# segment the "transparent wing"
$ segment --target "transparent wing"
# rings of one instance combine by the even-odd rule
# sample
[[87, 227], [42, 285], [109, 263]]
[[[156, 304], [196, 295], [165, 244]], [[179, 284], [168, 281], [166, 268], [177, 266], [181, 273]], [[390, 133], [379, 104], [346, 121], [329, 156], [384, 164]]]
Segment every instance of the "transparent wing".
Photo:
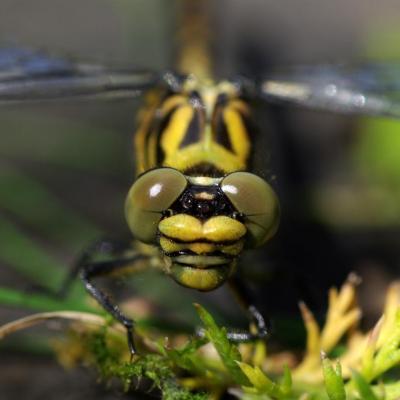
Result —
[[49, 56], [42, 52], [18, 48], [0, 48], [0, 104], [14, 102], [57, 99], [62, 98], [103, 97], [126, 97], [135, 96], [155, 83], [158, 77], [155, 73], [144, 71], [137, 71], [130, 69], [112, 69], [99, 65], [76, 63], [60, 58]]
[[332, 66], [316, 66], [293, 68], [286, 71], [273, 74], [261, 83], [261, 95], [268, 101], [293, 104], [315, 109], [342, 113], [376, 115], [400, 118], [400, 64], [370, 64], [355, 68]]

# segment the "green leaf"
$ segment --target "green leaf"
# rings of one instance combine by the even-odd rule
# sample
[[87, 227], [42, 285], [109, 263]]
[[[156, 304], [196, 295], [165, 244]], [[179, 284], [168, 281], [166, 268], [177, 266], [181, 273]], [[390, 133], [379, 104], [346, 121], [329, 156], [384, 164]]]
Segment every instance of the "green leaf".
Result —
[[[256, 390], [257, 390], [257, 394], [261, 395], [266, 394], [271, 397], [275, 399], [283, 399], [287, 397], [288, 393], [282, 386], [274, 382], [264, 374], [262, 370], [258, 367], [253, 367], [245, 363], [237, 362], [243, 372]], [[283, 378], [286, 380], [286, 385], [288, 385], [288, 378], [287, 376]]]
[[0, 215], [0, 254], [1, 260], [14, 268], [19, 272], [38, 284], [42, 284], [54, 289], [58, 288], [62, 278], [63, 272], [58, 261], [49, 255], [46, 251], [42, 250], [38, 244], [19, 229], [10, 221]]
[[400, 381], [397, 382], [384, 384], [384, 386], [385, 400], [396, 400], [400, 399]]
[[196, 309], [205, 327], [205, 335], [208, 340], [213, 343], [223, 363], [231, 375], [233, 380], [238, 384], [245, 386], [250, 383], [236, 362], [241, 361], [241, 357], [236, 345], [230, 342], [227, 337], [227, 331], [223, 328], [219, 328], [210, 314], [202, 307], [198, 304], [195, 304]]
[[205, 375], [207, 372], [207, 368], [202, 357], [198, 356], [197, 351], [199, 348], [205, 344], [205, 339], [193, 339], [186, 344], [183, 348], [179, 349], [167, 349], [163, 348], [163, 353], [175, 364], [179, 367], [196, 375], [199, 376]]
[[400, 124], [398, 120], [383, 118], [364, 118], [359, 120], [359, 130], [361, 134], [358, 136], [359, 140], [356, 144], [353, 158], [364, 174], [368, 176], [370, 181], [377, 181], [386, 184], [394, 184], [398, 187], [400, 175], [400, 160], [398, 156], [400, 149], [400, 139], [399, 134]]
[[[44, 117], [38, 113], [25, 110], [23, 114], [17, 110], [13, 112], [2, 113], [2, 140], [0, 148], [0, 157], [10, 159], [38, 161], [50, 165], [54, 165], [82, 171], [96, 172], [105, 175], [116, 177], [122, 176], [131, 168], [128, 157], [124, 158], [120, 154], [127, 154], [126, 149], [130, 142], [125, 135], [119, 135], [113, 130], [74, 119], [58, 116], [52, 117], [49, 113]], [[18, 125], [16, 130], [16, 120]]]
[[[68, 267], [60, 268], [60, 262], [50, 255], [30, 237], [25, 234], [20, 230], [10, 221], [0, 215], [0, 259], [8, 265], [28, 279], [21, 282], [21, 292], [18, 298], [24, 297], [32, 295], [28, 293], [29, 286], [33, 283], [37, 284], [55, 293], [60, 287], [65, 277]], [[77, 281], [72, 285], [68, 294], [68, 298], [75, 302], [82, 303], [86, 297], [86, 293], [81, 283]], [[7, 295], [2, 299], [6, 301]], [[23, 302], [22, 306], [27, 305]], [[50, 299], [50, 295], [46, 298]]]
[[284, 374], [280, 385], [282, 392], [287, 394], [291, 393], [292, 385], [292, 379], [291, 372], [288, 366], [286, 364], [284, 367]]
[[0, 286], [0, 304], [5, 305], [38, 311], [58, 311], [62, 309], [67, 309], [73, 311], [86, 311], [98, 314], [99, 312], [82, 301], [76, 301], [68, 299], [61, 300], [48, 296], [18, 291]]
[[161, 355], [153, 354], [148, 354], [137, 358], [132, 362], [128, 363], [120, 361], [120, 355], [108, 346], [105, 336], [105, 329], [85, 339], [88, 341], [88, 347], [93, 354], [95, 363], [102, 376], [107, 379], [117, 378], [121, 380], [127, 392], [130, 388], [131, 384], [134, 377], [140, 378], [145, 377], [153, 381], [154, 385], [160, 389], [162, 393], [162, 398], [168, 400], [206, 400], [207, 397], [203, 394], [192, 394], [186, 389], [181, 387], [178, 383], [173, 370], [173, 366], [168, 358]]
[[337, 362], [335, 369], [333, 368], [330, 360], [324, 357], [322, 360], [322, 366], [325, 384], [326, 391], [330, 400], [346, 400], [346, 394], [343, 380], [341, 372], [341, 368], [339, 362]]
[[362, 400], [379, 400], [375, 395], [373, 392], [371, 387], [365, 379], [357, 371], [353, 371], [352, 375], [357, 389]]
[[283, 399], [287, 398], [291, 395], [292, 389], [292, 380], [291, 373], [288, 367], [284, 367], [284, 373], [282, 379], [282, 383], [280, 384], [274, 382], [257, 366], [254, 367], [245, 363], [237, 362], [243, 372], [249, 380], [253, 386], [253, 388], [247, 388], [247, 390], [256, 389], [256, 393], [260, 396], [265, 394], [275, 399]]
[[60, 198], [53, 194], [42, 184], [22, 171], [8, 165], [2, 166], [0, 173], [0, 207], [13, 215], [16, 219], [37, 232], [43, 237], [48, 238], [65, 246], [73, 252], [81, 251], [83, 245], [100, 236], [100, 230], [65, 204]]
[[367, 376], [367, 380], [370, 381], [379, 376], [390, 369], [396, 365], [400, 362], [400, 351], [399, 347], [400, 343], [400, 310], [398, 310], [396, 314], [395, 320], [393, 324], [392, 331], [388, 339], [384, 342], [382, 346], [377, 353], [373, 361], [373, 371], [372, 376]]

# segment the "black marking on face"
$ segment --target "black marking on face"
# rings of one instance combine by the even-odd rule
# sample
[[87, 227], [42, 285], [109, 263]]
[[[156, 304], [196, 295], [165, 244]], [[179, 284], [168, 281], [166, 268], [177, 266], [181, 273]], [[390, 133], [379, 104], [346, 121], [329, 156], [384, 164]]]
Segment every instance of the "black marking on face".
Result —
[[225, 172], [218, 168], [214, 165], [213, 164], [204, 162], [205, 163], [200, 163], [190, 167], [183, 171], [184, 174], [188, 176], [197, 176], [212, 177], [217, 178], [225, 175]]
[[198, 219], [205, 220], [214, 216], [223, 215], [230, 216], [234, 215], [236, 211], [218, 185], [205, 186], [199, 185], [189, 185], [178, 199], [174, 202], [170, 208], [174, 213], [182, 213], [191, 215]]

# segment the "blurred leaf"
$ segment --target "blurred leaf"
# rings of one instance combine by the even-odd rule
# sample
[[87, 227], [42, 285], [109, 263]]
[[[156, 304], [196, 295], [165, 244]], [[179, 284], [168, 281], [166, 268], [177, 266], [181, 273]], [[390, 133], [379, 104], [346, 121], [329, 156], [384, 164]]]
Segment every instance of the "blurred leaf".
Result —
[[206, 367], [202, 358], [202, 357], [197, 354], [197, 350], [207, 342], [203, 339], [193, 339], [186, 344], [183, 348], [179, 349], [170, 349], [164, 350], [166, 355], [179, 367], [201, 376], [206, 373]]
[[322, 365], [326, 391], [330, 400], [346, 400], [346, 394], [343, 381], [340, 364], [338, 361], [334, 369], [331, 362], [328, 358], [324, 357], [322, 361]]
[[35, 230], [39, 235], [50, 239], [68, 247], [74, 252], [81, 249], [83, 243], [87, 243], [95, 238], [100, 237], [100, 230], [75, 212], [54, 195], [45, 187], [37, 181], [26, 174], [10, 166], [3, 166], [0, 173], [0, 208], [11, 212], [17, 219]]
[[253, 367], [245, 363], [238, 363], [243, 372], [256, 390], [258, 395], [266, 394], [274, 399], [284, 399], [289, 397], [291, 390], [291, 382], [290, 371], [287, 369], [285, 369], [285, 374], [283, 380], [283, 384], [278, 384], [274, 382], [264, 374], [262, 370], [258, 367]]
[[0, 215], [0, 256], [1, 260], [14, 268], [20, 273], [27, 277], [32, 281], [50, 288], [55, 289], [59, 287], [62, 278], [66, 269], [60, 269], [60, 262], [54, 259], [31, 238], [24, 233], [11, 222]]
[[361, 399], [366, 400], [379, 400], [375, 395], [372, 390], [372, 389], [366, 380], [357, 371], [353, 371], [353, 379], [355, 383], [361, 398]]
[[372, 369], [368, 375], [364, 374], [364, 376], [368, 382], [383, 374], [395, 366], [399, 364], [400, 360], [400, 309], [397, 309], [396, 315], [394, 320], [392, 323], [390, 333], [386, 338], [382, 346], [378, 350], [374, 356], [372, 364]]
[[[2, 123], [2, 139], [0, 149], [0, 156], [6, 159], [36, 161], [50, 165], [56, 165], [66, 167], [70, 169], [99, 173], [108, 176], [122, 176], [131, 168], [127, 150], [127, 144], [131, 138], [99, 126], [59, 116], [53, 116], [49, 113], [43, 115], [25, 109], [23, 113], [17, 111], [2, 113], [1, 117]], [[127, 154], [125, 161], [120, 154]]]
[[288, 394], [291, 392], [292, 386], [292, 377], [291, 372], [288, 366], [285, 365], [284, 367], [283, 376], [280, 385], [281, 388], [283, 393]]
[[384, 385], [384, 390], [385, 396], [386, 394], [385, 400], [396, 400], [400, 399], [400, 381], [399, 381], [392, 383], [388, 383]]
[[4, 351], [8, 351], [14, 353], [28, 354], [40, 356], [48, 356], [50, 357], [54, 355], [54, 350], [49, 342], [49, 339], [47, 335], [39, 334], [29, 334], [31, 335], [17, 336], [8, 338], [7, 342], [0, 341], [0, 352]]
[[359, 127], [358, 143], [354, 154], [354, 158], [358, 167], [369, 180], [376, 180], [384, 184], [395, 184], [396, 186], [392, 188], [399, 193], [400, 189], [400, 122], [396, 120], [381, 118], [365, 118], [361, 120]]
[[0, 304], [10, 306], [17, 307], [23, 309], [30, 309], [43, 312], [58, 311], [64, 309], [75, 311], [84, 311], [98, 313], [96, 309], [87, 305], [80, 299], [76, 300], [72, 299], [61, 300], [47, 296], [13, 290], [8, 288], [0, 287]]

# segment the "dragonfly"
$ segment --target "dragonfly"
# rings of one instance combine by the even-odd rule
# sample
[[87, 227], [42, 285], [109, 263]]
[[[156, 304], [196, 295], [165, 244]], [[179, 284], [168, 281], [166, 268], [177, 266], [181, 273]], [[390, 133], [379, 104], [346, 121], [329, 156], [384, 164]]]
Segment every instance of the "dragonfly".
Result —
[[[267, 338], [270, 325], [250, 299], [245, 286], [235, 273], [240, 267], [240, 256], [246, 250], [264, 245], [278, 230], [280, 215], [279, 200], [271, 184], [250, 170], [254, 138], [251, 101], [256, 100], [346, 114], [371, 115], [400, 118], [400, 105], [396, 98], [400, 85], [396, 67], [391, 65], [366, 65], [356, 68], [329, 66], [307, 66], [283, 69], [257, 80], [245, 77], [228, 80], [214, 80], [207, 68], [194, 61], [193, 50], [184, 52], [193, 65], [178, 72], [155, 72], [125, 68], [115, 68], [72, 61], [29, 49], [9, 47], [0, 49], [0, 105], [65, 99], [114, 98], [135, 97], [146, 94], [134, 137], [135, 146], [136, 178], [127, 194], [125, 205], [126, 219], [134, 240], [126, 244], [111, 240], [99, 240], [85, 250], [66, 279], [61, 292], [66, 291], [70, 283], [79, 274], [89, 294], [108, 312], [126, 328], [128, 346], [132, 355], [136, 353], [134, 337], [134, 320], [127, 316], [95, 282], [97, 277], [125, 270], [142, 270], [144, 266], [158, 269], [181, 285], [204, 292], [213, 290], [226, 283], [232, 288], [256, 329], [247, 331], [230, 330], [226, 333], [231, 341], [240, 342]], [[106, 261], [98, 261], [99, 254], [110, 256]]]

